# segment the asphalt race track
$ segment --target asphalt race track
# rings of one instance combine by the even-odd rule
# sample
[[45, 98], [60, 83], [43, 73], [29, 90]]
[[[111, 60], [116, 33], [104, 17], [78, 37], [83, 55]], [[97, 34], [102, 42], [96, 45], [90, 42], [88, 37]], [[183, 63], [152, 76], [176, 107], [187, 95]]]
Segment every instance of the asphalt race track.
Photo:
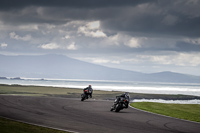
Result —
[[45, 97], [11, 96], [6, 96], [0, 95], [0, 116], [6, 117], [27, 122], [37, 124], [58, 128], [63, 129], [69, 130], [82, 133], [123, 133], [129, 132], [132, 133], [200, 133], [200, 124], [198, 123], [185, 121], [177, 119], [156, 115], [150, 113], [144, 112], [131, 108], [123, 110], [118, 113], [110, 112], [110, 108], [112, 104], [112, 101], [100, 101], [91, 99], [81, 102], [80, 99], [67, 98]]

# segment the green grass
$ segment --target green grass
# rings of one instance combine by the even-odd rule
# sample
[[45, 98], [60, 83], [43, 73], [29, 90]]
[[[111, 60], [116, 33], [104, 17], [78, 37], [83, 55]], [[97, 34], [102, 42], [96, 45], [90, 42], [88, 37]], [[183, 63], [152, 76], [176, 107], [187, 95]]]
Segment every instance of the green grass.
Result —
[[65, 88], [53, 87], [37, 86], [29, 86], [13, 85], [0, 85], [0, 94], [16, 94], [20, 95], [22, 94], [26, 95], [24, 94], [30, 94], [28, 95], [32, 94], [33, 96], [36, 95], [60, 95], [64, 94], [66, 95], [72, 91], [75, 92], [75, 93], [81, 91], [78, 89], [71, 89]]
[[64, 131], [61, 131], [53, 129], [37, 126], [32, 125], [23, 123], [10, 120], [4, 118], [0, 118], [0, 132], [3, 133], [68, 133]]
[[163, 103], [145, 102], [134, 102], [136, 103], [131, 103], [131, 107], [132, 106], [136, 108], [151, 112], [164, 115], [173, 117], [188, 120], [193, 121], [200, 122], [200, 105], [198, 104], [169, 104]]
[[[1, 94], [6, 95], [11, 95], [30, 96], [50, 96], [59, 97], [76, 98], [80, 98], [81, 93], [83, 93], [83, 89], [79, 88], [73, 88], [55, 87], [36, 86], [31, 86], [13, 85], [8, 85], [0, 84], [0, 96]], [[180, 95], [174, 95], [156, 94], [150, 94], [134, 93], [130, 93], [131, 98], [136, 99], [156, 99], [175, 100], [185, 100], [196, 99], [200, 99], [200, 97], [196, 96]], [[105, 91], [95, 90], [95, 88], [94, 87], [93, 98], [95, 99], [99, 99], [114, 100], [117, 95], [120, 95], [124, 92], [114, 91]]]
[[[29, 96], [52, 96], [61, 97], [65, 97], [72, 98], [70, 97], [76, 98], [80, 98], [80, 96], [83, 92], [83, 89], [77, 88], [73, 88], [55, 87], [37, 86], [31, 86], [13, 85], [6, 85], [0, 84], [0, 94], [7, 95], [12, 95]], [[94, 98], [97, 99], [104, 99], [115, 98], [116, 95], [118, 95], [122, 94], [122, 92], [114, 91], [106, 91], [94, 90], [93, 95]]]

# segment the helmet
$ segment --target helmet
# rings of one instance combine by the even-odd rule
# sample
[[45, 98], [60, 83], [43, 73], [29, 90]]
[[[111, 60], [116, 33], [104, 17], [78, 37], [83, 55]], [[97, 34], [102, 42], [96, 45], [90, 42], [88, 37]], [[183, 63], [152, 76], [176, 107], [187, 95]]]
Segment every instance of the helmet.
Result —
[[91, 85], [88, 86], [91, 87]]
[[123, 94], [128, 95], [129, 95], [129, 92], [126, 92]]
[[124, 94], [129, 97], [130, 97], [129, 92], [125, 92]]

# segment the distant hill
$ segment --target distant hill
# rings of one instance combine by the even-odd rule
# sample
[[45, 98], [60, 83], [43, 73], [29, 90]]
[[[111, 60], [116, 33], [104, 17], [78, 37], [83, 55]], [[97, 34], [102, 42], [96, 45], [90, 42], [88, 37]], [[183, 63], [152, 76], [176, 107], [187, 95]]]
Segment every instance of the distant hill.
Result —
[[171, 72], [167, 71], [163, 72], [155, 73], [152, 74], [148, 74], [146, 78], [148, 78], [145, 80], [148, 80], [152, 82], [157, 82], [155, 81], [164, 82], [172, 82], [187, 83], [200, 83], [200, 76], [196, 76], [184, 74]]
[[176, 73], [170, 72], [165, 72], [149, 74], [142, 73], [131, 71], [107, 67], [99, 65], [89, 63], [85, 62], [65, 56], [61, 55], [47, 55], [29, 56], [25, 55], [15, 56], [10, 56], [0, 55], [0, 63], [1, 61], [0, 70], [0, 77], [16, 77], [39, 78], [52, 78], [75, 79], [82, 79], [105, 80], [118, 80], [133, 81], [156, 82], [177, 82], [200, 83], [200, 76], [195, 76]]

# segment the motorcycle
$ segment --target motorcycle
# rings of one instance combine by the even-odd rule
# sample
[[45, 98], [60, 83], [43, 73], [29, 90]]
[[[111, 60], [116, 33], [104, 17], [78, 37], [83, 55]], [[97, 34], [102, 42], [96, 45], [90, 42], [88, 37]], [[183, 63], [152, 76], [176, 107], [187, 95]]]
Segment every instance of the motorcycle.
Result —
[[117, 96], [115, 100], [115, 101], [111, 107], [110, 111], [111, 111], [120, 112], [118, 111], [125, 109], [123, 108], [128, 108], [129, 100], [129, 98], [126, 98]]
[[84, 90], [84, 92], [85, 93], [81, 94], [81, 101], [83, 101], [89, 98], [89, 95], [93, 92], [90, 90]]

